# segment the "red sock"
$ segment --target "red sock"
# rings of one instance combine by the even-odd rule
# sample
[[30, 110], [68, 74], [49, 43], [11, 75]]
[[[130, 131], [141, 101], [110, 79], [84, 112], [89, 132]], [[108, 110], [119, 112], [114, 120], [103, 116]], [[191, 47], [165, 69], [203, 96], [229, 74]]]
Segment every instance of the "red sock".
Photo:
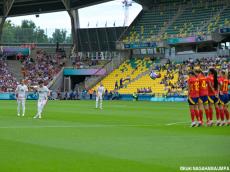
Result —
[[192, 109], [190, 109], [191, 118], [192, 122], [194, 122], [195, 116], [195, 111]]
[[229, 113], [228, 109], [224, 109], [226, 120], [229, 120]]
[[200, 121], [199, 112], [199, 110], [194, 110], [197, 121]]
[[224, 121], [224, 115], [225, 117], [224, 109], [220, 109], [220, 115], [221, 121]]
[[212, 107], [209, 107], [209, 119], [212, 120], [213, 118], [213, 112]]
[[205, 109], [206, 120], [209, 121], [209, 109]]
[[219, 107], [215, 107], [216, 113], [216, 119], [219, 120], [220, 118], [220, 111]]
[[203, 122], [203, 111], [201, 110], [199, 110], [199, 113], [200, 121]]

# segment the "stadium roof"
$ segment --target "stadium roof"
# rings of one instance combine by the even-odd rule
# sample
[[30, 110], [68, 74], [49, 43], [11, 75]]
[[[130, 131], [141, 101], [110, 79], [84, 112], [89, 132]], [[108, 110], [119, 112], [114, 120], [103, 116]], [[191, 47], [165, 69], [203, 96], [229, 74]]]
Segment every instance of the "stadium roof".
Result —
[[[59, 11], [63, 11], [67, 9], [76, 9], [89, 6], [94, 5], [105, 2], [112, 1], [110, 0], [0, 0], [0, 17], [3, 16], [18, 16], [23, 15], [36, 14], [52, 12]], [[151, 3], [152, 3], [157, 0], [135, 0], [136, 2], [141, 4], [146, 7], [149, 7]], [[7, 9], [6, 7], [5, 9], [3, 4], [7, 4]]]
[[[0, 0], [0, 16], [4, 16], [5, 13], [6, 15], [5, 16], [15, 16], [33, 14], [37, 14], [50, 12], [59, 11], [63, 11], [67, 9], [67, 8], [74, 9], [80, 8], [105, 2], [109, 1], [111, 0]], [[7, 4], [7, 9], [6, 7], [5, 9], [3, 4]]]

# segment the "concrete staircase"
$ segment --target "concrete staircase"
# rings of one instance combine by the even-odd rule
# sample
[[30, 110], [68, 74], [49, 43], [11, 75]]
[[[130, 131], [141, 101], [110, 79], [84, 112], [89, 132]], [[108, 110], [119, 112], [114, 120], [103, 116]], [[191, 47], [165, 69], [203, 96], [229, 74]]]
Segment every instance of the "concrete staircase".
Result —
[[7, 60], [8, 70], [9, 68], [9, 70], [12, 74], [17, 80], [18, 81], [23, 78], [23, 76], [21, 72], [21, 65], [20, 61], [16, 60]]

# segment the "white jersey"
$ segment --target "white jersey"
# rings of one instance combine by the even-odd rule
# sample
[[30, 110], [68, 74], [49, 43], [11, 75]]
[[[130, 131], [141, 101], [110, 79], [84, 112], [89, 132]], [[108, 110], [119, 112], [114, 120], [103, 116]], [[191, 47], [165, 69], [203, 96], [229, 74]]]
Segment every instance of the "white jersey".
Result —
[[18, 93], [18, 99], [26, 99], [26, 92], [28, 92], [28, 87], [25, 85], [19, 84], [17, 87], [15, 92], [16, 92], [17, 95]]
[[99, 86], [97, 90], [98, 95], [101, 96], [103, 95], [104, 91], [105, 90], [103, 86]]
[[37, 99], [42, 100], [46, 100], [49, 94], [49, 89], [45, 86], [41, 87], [42, 88], [39, 87], [37, 91], [38, 91], [39, 98]]

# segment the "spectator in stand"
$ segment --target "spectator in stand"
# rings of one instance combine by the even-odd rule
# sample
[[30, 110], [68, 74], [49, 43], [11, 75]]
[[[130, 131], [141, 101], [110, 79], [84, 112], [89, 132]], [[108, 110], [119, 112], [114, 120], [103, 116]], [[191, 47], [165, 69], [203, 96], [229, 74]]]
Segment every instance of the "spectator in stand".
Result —
[[118, 89], [118, 81], [116, 81], [115, 84], [115, 89]]
[[94, 90], [93, 92], [93, 89], [89, 89], [88, 93], [90, 96], [90, 100], [92, 100]]
[[133, 97], [133, 101], [138, 101], [138, 95], [135, 91], [132, 96]]
[[104, 98], [105, 100], [109, 100], [109, 94], [107, 89], [106, 89], [104, 94]]
[[120, 95], [118, 91], [116, 91], [112, 96], [112, 100], [119, 100]]
[[70, 100], [74, 100], [76, 95], [75, 94], [75, 93], [73, 89], [70, 93]]
[[16, 56], [16, 59], [22, 62], [23, 60], [23, 55], [20, 51]]
[[113, 91], [110, 91], [108, 97], [108, 99], [112, 99], [113, 93]]
[[120, 81], [120, 88], [124, 87], [123, 86], [123, 78], [121, 78]]
[[152, 91], [151, 87], [147, 87], [149, 88], [142, 88], [138, 89], [140, 88], [137, 89], [137, 93], [145, 93], [143, 94], [148, 93], [152, 93]]

